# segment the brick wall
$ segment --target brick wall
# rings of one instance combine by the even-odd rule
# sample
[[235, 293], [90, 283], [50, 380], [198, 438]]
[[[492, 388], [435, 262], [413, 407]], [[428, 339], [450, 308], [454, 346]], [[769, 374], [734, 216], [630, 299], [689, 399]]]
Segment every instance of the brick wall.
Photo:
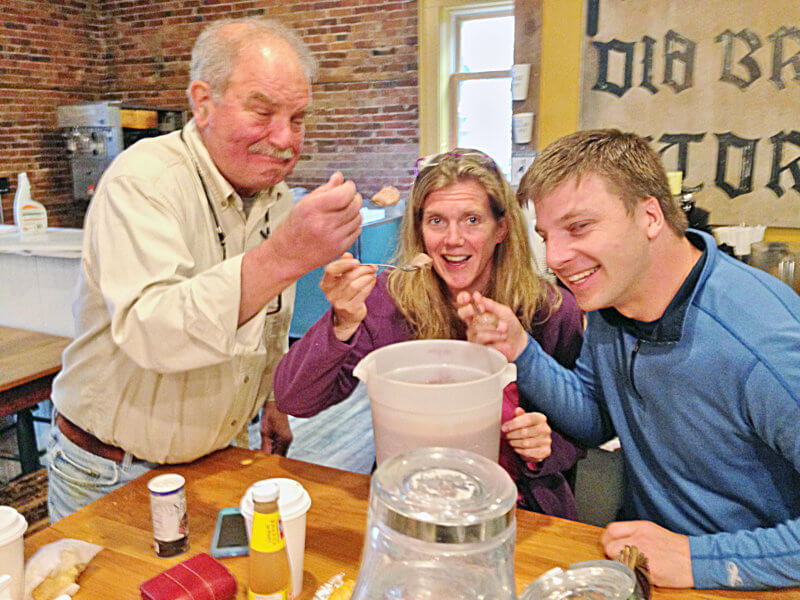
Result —
[[17, 174], [26, 170], [31, 181], [34, 198], [47, 204], [52, 225], [80, 223], [71, 201], [71, 179], [65, 156], [64, 143], [56, 124], [56, 106], [97, 99], [101, 89], [101, 79], [106, 58], [104, 54], [103, 24], [89, 2], [77, 0], [64, 0], [57, 3], [20, 0], [0, 0], [0, 9], [3, 15], [0, 25], [0, 175], [11, 178], [12, 192], [1, 197], [5, 223], [13, 222], [12, 206]]
[[[388, 183], [407, 191], [418, 152], [417, 52], [417, 2], [396, 0], [286, 1], [140, 0], [68, 0], [53, 4], [44, 1], [0, 0], [3, 16], [0, 33], [0, 176], [9, 176], [14, 189], [18, 171], [28, 170], [35, 198], [47, 204], [51, 225], [81, 226], [84, 207], [72, 205], [71, 184], [63, 142], [56, 127], [55, 106], [89, 100], [118, 99], [130, 104], [188, 108], [185, 93], [192, 42], [206, 22], [219, 18], [266, 14], [295, 28], [312, 49], [320, 64], [319, 78], [313, 87], [313, 112], [309, 119], [303, 155], [287, 183], [311, 188], [322, 183], [337, 168], [354, 181], [366, 198]], [[4, 197], [5, 222], [10, 223], [13, 192]]]

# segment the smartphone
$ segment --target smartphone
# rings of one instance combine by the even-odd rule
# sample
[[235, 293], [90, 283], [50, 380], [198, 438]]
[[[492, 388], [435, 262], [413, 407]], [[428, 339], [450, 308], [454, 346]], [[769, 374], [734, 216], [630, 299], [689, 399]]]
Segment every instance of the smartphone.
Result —
[[248, 555], [248, 540], [245, 522], [238, 507], [223, 508], [219, 511], [211, 546], [210, 553], [213, 557], [219, 558]]

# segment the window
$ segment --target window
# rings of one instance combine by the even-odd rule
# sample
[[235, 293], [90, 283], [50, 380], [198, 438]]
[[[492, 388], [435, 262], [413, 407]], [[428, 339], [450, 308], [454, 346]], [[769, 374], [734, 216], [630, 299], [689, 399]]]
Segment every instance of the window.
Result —
[[511, 119], [512, 107], [510, 69], [513, 63], [514, 47], [514, 17], [509, 10], [492, 13], [471, 13], [454, 15], [455, 47], [455, 68], [449, 83], [450, 141], [452, 146], [478, 148], [493, 157], [509, 179], [511, 172]]
[[507, 176], [511, 175], [511, 120], [512, 106], [509, 71], [513, 63], [514, 49], [514, 19], [512, 2], [478, 2], [466, 0], [422, 0], [420, 4], [420, 136], [422, 155], [444, 151], [455, 146], [479, 148], [492, 156]]

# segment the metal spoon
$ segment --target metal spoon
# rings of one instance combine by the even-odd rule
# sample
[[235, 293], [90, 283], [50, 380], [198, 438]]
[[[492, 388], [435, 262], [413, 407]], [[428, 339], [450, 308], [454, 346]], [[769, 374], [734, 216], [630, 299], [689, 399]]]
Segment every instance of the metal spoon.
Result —
[[382, 263], [361, 263], [361, 265], [368, 266], [375, 266], [380, 268], [391, 269], [396, 269], [407, 272], [415, 271], [424, 268], [420, 265], [398, 265]]

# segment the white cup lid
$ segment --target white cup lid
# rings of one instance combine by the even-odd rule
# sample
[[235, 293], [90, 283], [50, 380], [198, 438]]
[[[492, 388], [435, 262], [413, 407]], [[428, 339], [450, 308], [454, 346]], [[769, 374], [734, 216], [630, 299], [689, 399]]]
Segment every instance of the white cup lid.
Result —
[[171, 473], [165, 474], [159, 475], [149, 480], [148, 484], [148, 489], [155, 494], [160, 495], [172, 493], [185, 486], [185, 479], [180, 475]]
[[292, 519], [305, 513], [311, 507], [311, 500], [309, 494], [301, 484], [294, 480], [286, 478], [272, 478], [254, 483], [245, 493], [240, 502], [240, 510], [244, 516], [253, 515], [253, 503], [252, 492], [254, 487], [266, 481], [273, 482], [278, 485], [280, 492], [278, 503], [278, 507], [283, 521]]
[[22, 536], [27, 528], [27, 523], [24, 517], [15, 509], [9, 506], [0, 506], [0, 546], [5, 545], [12, 541]]

